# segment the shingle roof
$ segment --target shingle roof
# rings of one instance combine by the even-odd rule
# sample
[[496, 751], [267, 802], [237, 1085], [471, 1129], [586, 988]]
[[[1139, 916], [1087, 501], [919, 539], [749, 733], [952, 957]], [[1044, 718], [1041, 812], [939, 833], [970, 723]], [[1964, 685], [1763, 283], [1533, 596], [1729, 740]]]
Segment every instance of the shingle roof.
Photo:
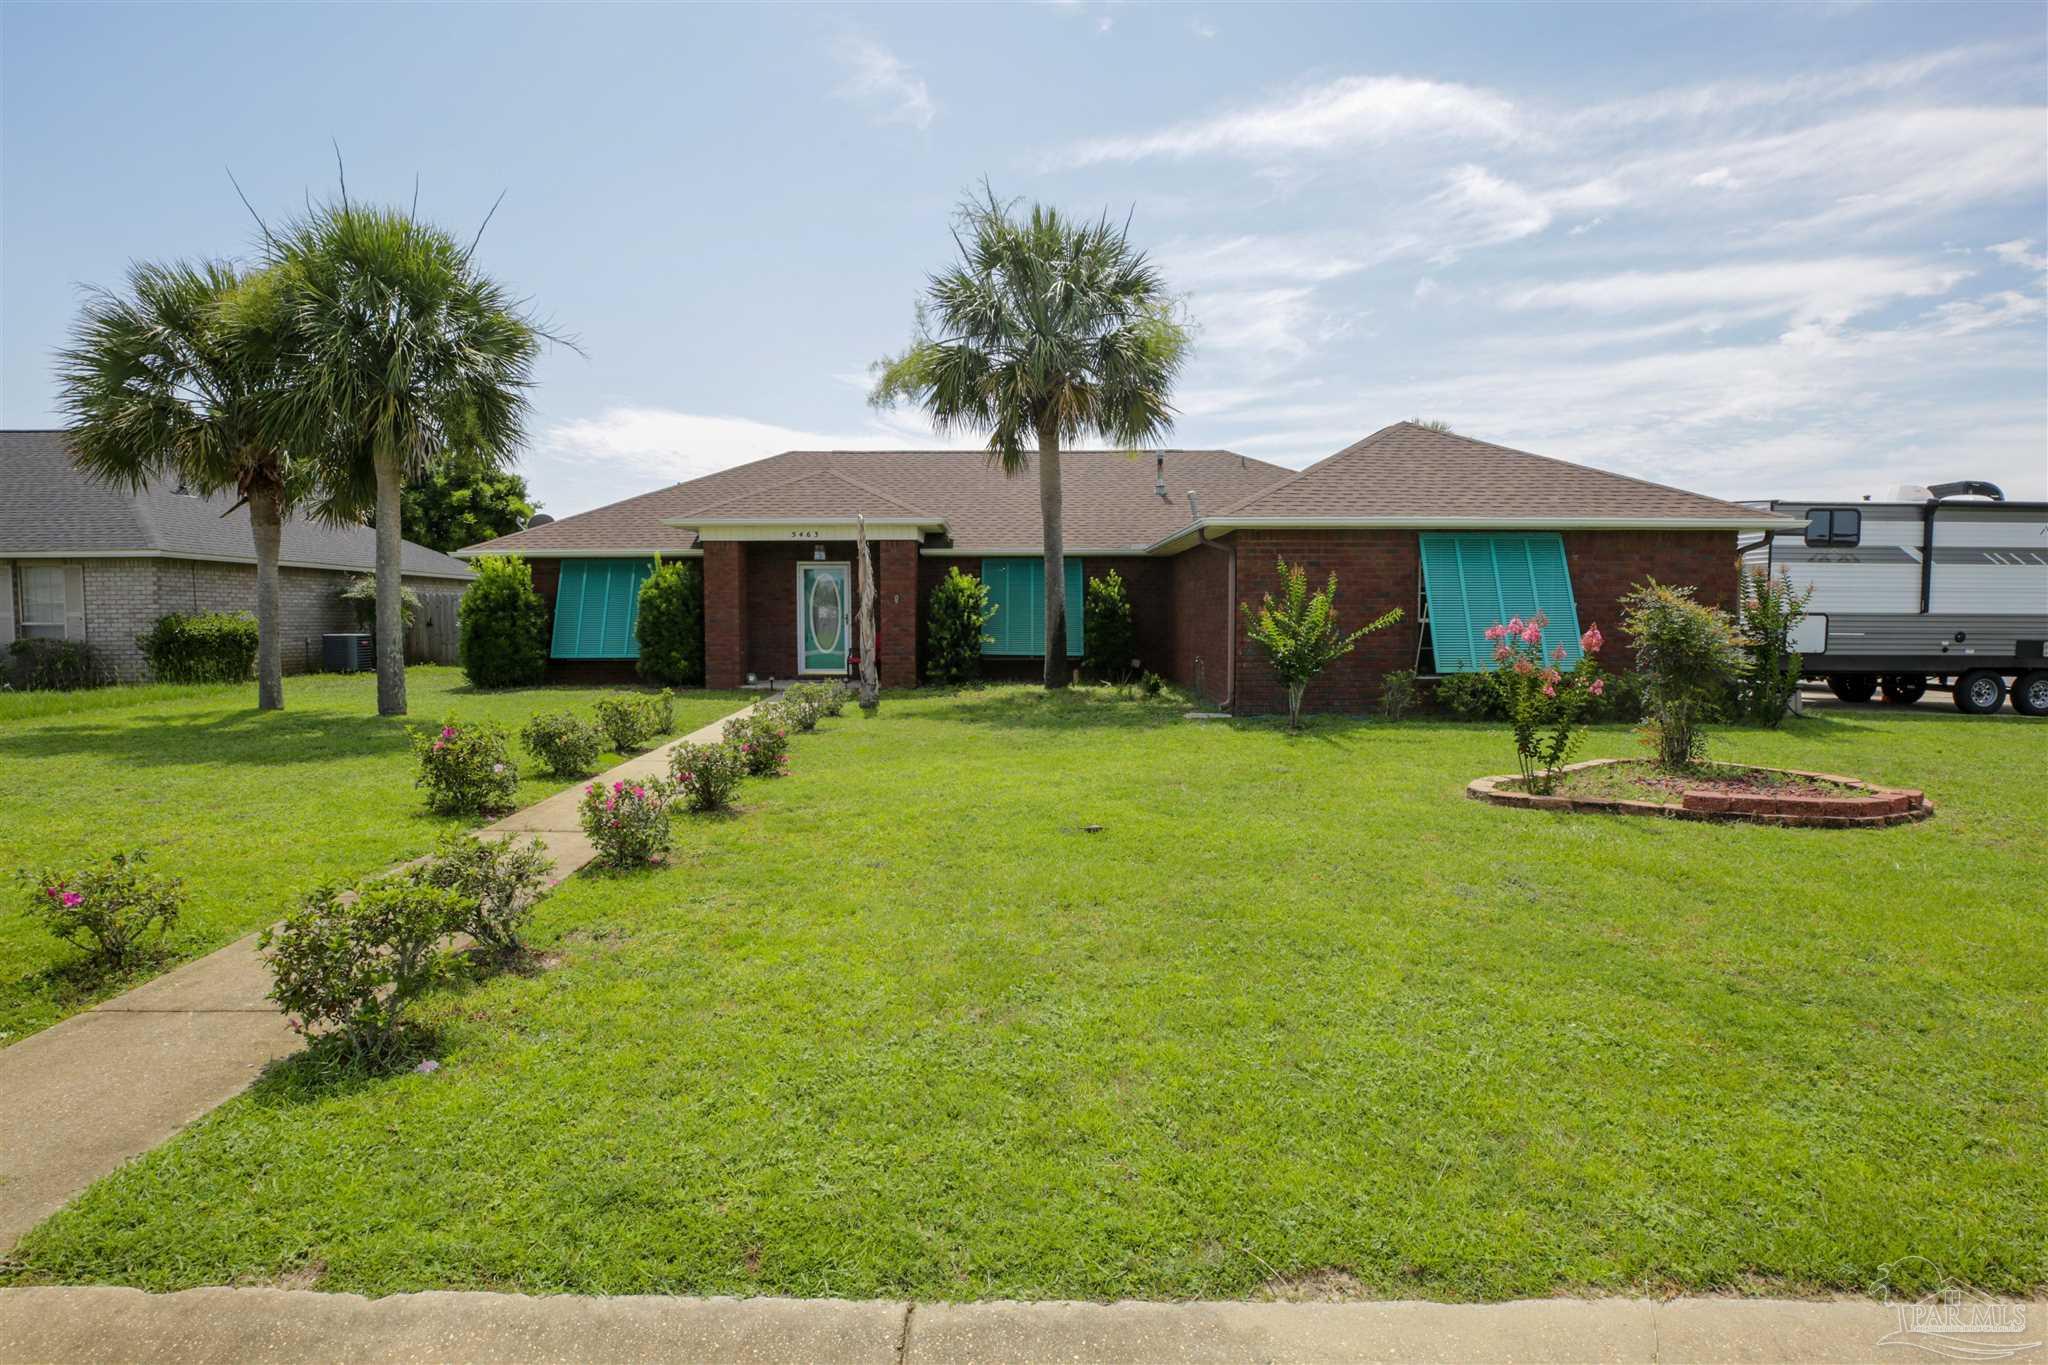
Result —
[[1645, 520], [1722, 520], [1755, 523], [1757, 510], [1689, 492], [1402, 421], [1381, 430], [1289, 478], [1219, 508], [1212, 515], [1221, 521], [1242, 518], [1408, 518]]
[[[92, 481], [73, 466], [64, 432], [45, 430], [0, 430], [0, 556], [40, 554], [79, 556], [146, 553], [221, 561], [254, 562], [247, 508], [230, 511], [231, 497], [183, 495], [158, 484], [138, 491]], [[375, 568], [374, 531], [366, 526], [331, 527], [293, 517], [283, 524], [280, 562], [285, 566], [367, 572]], [[461, 560], [406, 541], [401, 560], [404, 573], [426, 577], [469, 579], [474, 572]]]
[[[694, 532], [665, 524], [666, 519], [869, 515], [878, 519], [913, 512], [944, 520], [955, 548], [971, 551], [1035, 550], [1042, 542], [1035, 458], [1014, 476], [1005, 475], [981, 450], [960, 451], [790, 451], [464, 549], [463, 553], [585, 554], [684, 550], [694, 545]], [[1192, 488], [1204, 508], [1223, 505], [1289, 477], [1291, 470], [1221, 450], [1170, 450], [1163, 452], [1166, 497], [1155, 493], [1155, 452], [1070, 451], [1061, 455], [1066, 544], [1073, 550], [1141, 550], [1189, 523], [1186, 495]], [[819, 479], [831, 475], [864, 491], [827, 496], [826, 490], [840, 486]]]

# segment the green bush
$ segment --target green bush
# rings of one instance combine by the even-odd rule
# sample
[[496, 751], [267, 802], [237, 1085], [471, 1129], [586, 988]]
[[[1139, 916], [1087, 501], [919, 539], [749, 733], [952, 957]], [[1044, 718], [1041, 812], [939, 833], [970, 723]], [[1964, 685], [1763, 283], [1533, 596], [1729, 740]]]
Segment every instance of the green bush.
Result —
[[604, 746], [604, 737], [595, 725], [569, 712], [535, 714], [522, 729], [520, 737], [524, 746], [551, 776], [570, 778], [586, 775], [593, 769]]
[[1815, 588], [1810, 585], [1803, 590], [1795, 588], [1788, 577], [1758, 569], [1743, 573], [1739, 611], [1739, 628], [1748, 662], [1734, 702], [1738, 713], [1771, 727], [1780, 725], [1799, 686], [1802, 658], [1791, 646], [1791, 635], [1804, 617]]
[[1634, 671], [1606, 676], [1606, 690], [1587, 707], [1586, 718], [1590, 723], [1637, 723], [1643, 719], [1645, 687], [1642, 675]]
[[1656, 752], [1658, 765], [1676, 770], [1692, 767], [1703, 758], [1706, 746], [1705, 722], [1717, 718], [1726, 698], [1743, 677], [1747, 663], [1736, 624], [1725, 611], [1696, 602], [1693, 588], [1661, 585], [1652, 578], [1623, 598], [1624, 628], [1630, 636], [1645, 688], [1644, 739]]
[[[363, 632], [373, 631], [375, 622], [376, 582], [374, 575], [367, 574], [354, 577], [337, 595], [340, 601], [351, 610], [359, 630]], [[411, 588], [401, 584], [400, 594], [401, 618], [404, 626], [411, 627], [422, 605], [419, 595]]]
[[1457, 673], [1443, 676], [1435, 685], [1434, 701], [1439, 708], [1457, 719], [1470, 721], [1506, 719], [1501, 699], [1487, 673]]
[[86, 951], [97, 965], [112, 968], [124, 964], [136, 953], [145, 936], [159, 939], [177, 923], [185, 900], [181, 882], [145, 869], [146, 856], [141, 850], [114, 854], [103, 862], [80, 869], [18, 873], [28, 892], [27, 915], [49, 933]]
[[400, 879], [368, 883], [353, 897], [334, 883], [317, 888], [279, 924], [263, 931], [260, 941], [275, 982], [269, 996], [288, 1015], [290, 1028], [309, 1037], [322, 1028], [343, 1041], [357, 1061], [378, 1062], [393, 1056], [401, 1047], [403, 1016], [413, 1000], [444, 976], [447, 964], [439, 943], [475, 915], [474, 903], [456, 892]]
[[675, 725], [675, 697], [672, 689], [663, 686], [656, 694], [642, 698], [639, 703], [644, 732], [650, 736], [665, 736], [673, 732]]
[[793, 726], [800, 734], [814, 731], [820, 719], [828, 713], [828, 706], [833, 707], [832, 714], [843, 708], [843, 699], [834, 701], [838, 691], [838, 684], [808, 683], [797, 683], [784, 690], [780, 703]]
[[1420, 691], [1416, 672], [1412, 669], [1391, 671], [1383, 676], [1380, 700], [1380, 712], [1388, 719], [1399, 720], [1411, 713], [1420, 701]]
[[478, 576], [463, 595], [458, 610], [461, 664], [467, 679], [478, 688], [495, 688], [534, 685], [543, 679], [548, 655], [548, 609], [533, 586], [531, 568], [520, 556], [484, 556], [473, 563]]
[[415, 785], [427, 789], [429, 809], [443, 813], [469, 813], [512, 808], [520, 778], [513, 762], [506, 730], [494, 722], [461, 723], [450, 717], [437, 729], [411, 730], [411, 741], [420, 769]]
[[955, 565], [933, 592], [928, 608], [926, 651], [926, 677], [933, 683], [952, 686], [979, 678], [982, 649], [994, 640], [985, 630], [998, 609], [990, 603], [988, 587], [979, 578], [964, 573]]
[[1290, 731], [1298, 729], [1300, 711], [1308, 684], [1330, 663], [1354, 650], [1358, 639], [1401, 620], [1403, 609], [1396, 607], [1346, 635], [1336, 624], [1337, 575], [1332, 571], [1324, 590], [1309, 594], [1305, 569], [1276, 560], [1276, 571], [1284, 593], [1278, 601], [1269, 591], [1256, 611], [1248, 602], [1240, 604], [1248, 640], [1261, 648], [1274, 675], [1286, 689]]
[[704, 676], [703, 580], [697, 564], [687, 561], [665, 562], [657, 557], [653, 570], [639, 588], [636, 631], [639, 653], [636, 667], [641, 677], [653, 683], [674, 686], [700, 686]]
[[483, 840], [467, 834], [447, 835], [427, 861], [400, 874], [409, 883], [457, 893], [468, 905], [451, 924], [451, 932], [466, 933], [481, 945], [505, 954], [522, 948], [520, 931], [546, 887], [554, 863], [539, 841], [524, 845], [513, 839]]
[[608, 785], [596, 781], [588, 785], [579, 807], [582, 828], [596, 850], [598, 862], [615, 869], [642, 867], [658, 860], [667, 852], [671, 841], [670, 805], [675, 797], [674, 785], [663, 778], [630, 781], [616, 780]]
[[1140, 670], [1130, 602], [1121, 577], [1112, 568], [1103, 577], [1087, 579], [1084, 594], [1084, 667], [1098, 680], [1121, 686]]
[[776, 776], [786, 771], [788, 763], [788, 736], [791, 724], [787, 711], [778, 704], [758, 706], [752, 713], [727, 721], [722, 732], [726, 742], [737, 749], [750, 776]]
[[615, 752], [623, 754], [642, 748], [649, 735], [650, 717], [641, 697], [616, 695], [602, 698], [595, 704], [596, 723]]
[[249, 677], [258, 649], [258, 629], [254, 617], [244, 613], [172, 613], [158, 618], [150, 630], [135, 637], [153, 677], [160, 682], [181, 683], [241, 682]]
[[1146, 671], [1140, 679], [1140, 686], [1147, 697], [1157, 697], [1164, 691], [1166, 684], [1166, 679], [1156, 672]]
[[843, 714], [845, 705], [856, 695], [855, 690], [840, 680], [817, 685], [821, 688], [820, 705], [821, 714], [825, 717], [837, 717]]
[[[108, 679], [95, 651], [84, 641], [43, 638], [22, 638], [9, 645], [6, 681], [9, 686], [23, 690], [71, 691], [102, 685]], [[8, 603], [0, 603], [0, 610], [11, 609]]]
[[689, 809], [698, 812], [713, 812], [729, 809], [738, 786], [746, 771], [746, 759], [736, 746], [727, 743], [711, 744], [684, 743], [671, 750], [670, 769], [671, 775]]

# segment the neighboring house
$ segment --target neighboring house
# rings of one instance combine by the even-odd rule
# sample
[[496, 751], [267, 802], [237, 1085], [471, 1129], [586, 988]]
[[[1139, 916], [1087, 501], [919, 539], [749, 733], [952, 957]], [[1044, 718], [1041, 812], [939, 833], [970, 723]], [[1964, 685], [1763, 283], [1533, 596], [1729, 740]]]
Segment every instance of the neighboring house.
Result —
[[[1410, 667], [1430, 676], [1490, 666], [1481, 632], [1495, 620], [1544, 610], [1575, 655], [1580, 630], [1597, 622], [1616, 637], [1620, 597], [1644, 578], [1698, 587], [1701, 600], [1734, 608], [1738, 581], [1737, 532], [1789, 527], [1778, 515], [1402, 422], [1299, 472], [1222, 451], [1063, 453], [1069, 656], [1082, 655], [1082, 582], [1113, 569], [1127, 582], [1142, 664], [1240, 714], [1283, 710], [1285, 694], [1245, 635], [1239, 609], [1277, 586], [1276, 558], [1305, 567], [1317, 585], [1339, 573], [1339, 621], [1350, 627], [1399, 606], [1405, 618], [1332, 667], [1309, 693], [1310, 709], [1358, 712], [1376, 703], [1383, 674]], [[456, 552], [525, 555], [552, 613], [552, 673], [598, 676], [631, 668], [638, 586], [655, 556], [702, 559], [708, 686], [733, 687], [746, 679], [843, 674], [849, 666], [855, 518], [864, 516], [876, 561], [879, 671], [883, 686], [912, 686], [919, 678], [926, 599], [951, 565], [982, 577], [999, 609], [983, 659], [992, 676], [1038, 677], [1043, 657], [1041, 529], [1036, 473], [1005, 476], [982, 451], [790, 451]]]
[[[43, 637], [82, 640], [92, 648], [98, 663], [117, 681], [143, 681], [147, 671], [135, 637], [170, 612], [254, 611], [254, 554], [247, 511], [225, 496], [201, 497], [158, 484], [138, 492], [93, 481], [73, 466], [63, 431], [0, 431], [0, 651], [17, 638]], [[364, 526], [331, 527], [291, 518], [282, 528], [281, 589], [285, 672], [319, 666], [321, 635], [356, 629], [355, 617], [337, 595], [354, 577], [374, 571], [374, 531]], [[459, 593], [475, 574], [460, 560], [407, 542], [402, 557], [406, 584], [419, 591]]]

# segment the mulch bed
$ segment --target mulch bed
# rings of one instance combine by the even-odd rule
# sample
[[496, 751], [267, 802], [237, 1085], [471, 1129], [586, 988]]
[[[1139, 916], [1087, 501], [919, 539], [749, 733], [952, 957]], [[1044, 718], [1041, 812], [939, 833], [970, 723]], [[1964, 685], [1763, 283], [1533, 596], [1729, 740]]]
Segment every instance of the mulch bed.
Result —
[[1841, 775], [1733, 765], [1711, 765], [1693, 773], [1668, 773], [1642, 760], [1604, 759], [1570, 765], [1562, 771], [1552, 795], [1538, 795], [1523, 791], [1518, 774], [1481, 778], [1468, 785], [1467, 796], [1493, 804], [1580, 813], [1657, 815], [1668, 818], [1743, 822], [1810, 827], [1877, 827], [1928, 819], [1934, 809], [1919, 790], [1886, 788]]

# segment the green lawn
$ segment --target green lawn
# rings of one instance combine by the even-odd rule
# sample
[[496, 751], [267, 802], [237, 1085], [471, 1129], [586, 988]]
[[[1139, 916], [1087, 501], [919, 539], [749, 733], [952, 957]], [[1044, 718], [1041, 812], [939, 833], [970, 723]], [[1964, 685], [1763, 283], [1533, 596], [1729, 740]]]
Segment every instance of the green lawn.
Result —
[[[1322, 722], [1297, 739], [1266, 723], [1185, 723], [1176, 705], [1008, 690], [891, 699], [875, 719], [852, 712], [796, 743], [790, 778], [746, 784], [740, 818], [685, 820], [670, 870], [575, 879], [540, 907], [536, 937], [561, 965], [444, 992], [427, 1009], [443, 1070], [366, 1080], [288, 1063], [174, 1142], [111, 1176], [23, 1241], [7, 1279], [179, 1286], [294, 1280], [369, 1294], [436, 1288], [974, 1298], [1256, 1296], [1306, 1276], [1371, 1295], [1490, 1299], [1574, 1290], [1812, 1292], [1959, 1280], [2006, 1293], [2048, 1284], [2048, 962], [2041, 890], [2048, 867], [2048, 726], [2024, 720], [1857, 708], [1718, 738], [1715, 756], [1924, 786], [1941, 811], [1931, 823], [1876, 831], [1799, 830], [1505, 810], [1465, 799], [1466, 780], [1513, 767], [1502, 730], [1449, 723]], [[1619, 728], [1596, 732], [1586, 756], [1635, 752]]]
[[[499, 721], [514, 731], [536, 710], [574, 709], [586, 715], [606, 689], [564, 687], [480, 693], [454, 668], [422, 667], [408, 671], [410, 719], [379, 719], [371, 675], [288, 678], [283, 713], [256, 712], [253, 685], [114, 687], [90, 693], [0, 693], [0, 934], [0, 1046], [163, 970], [164, 962], [114, 981], [81, 973], [79, 951], [54, 940], [18, 912], [24, 893], [11, 879], [16, 868], [62, 865], [126, 847], [146, 846], [159, 868], [184, 877], [191, 899], [168, 960], [195, 957], [274, 920], [305, 890], [323, 880], [365, 876], [426, 850], [442, 832], [484, 822], [428, 815], [418, 790], [405, 727], [437, 722], [446, 714]], [[685, 693], [678, 698], [678, 726], [685, 732], [745, 704], [738, 694]], [[515, 754], [526, 774], [518, 800], [529, 804], [566, 784], [542, 777], [514, 739]]]

